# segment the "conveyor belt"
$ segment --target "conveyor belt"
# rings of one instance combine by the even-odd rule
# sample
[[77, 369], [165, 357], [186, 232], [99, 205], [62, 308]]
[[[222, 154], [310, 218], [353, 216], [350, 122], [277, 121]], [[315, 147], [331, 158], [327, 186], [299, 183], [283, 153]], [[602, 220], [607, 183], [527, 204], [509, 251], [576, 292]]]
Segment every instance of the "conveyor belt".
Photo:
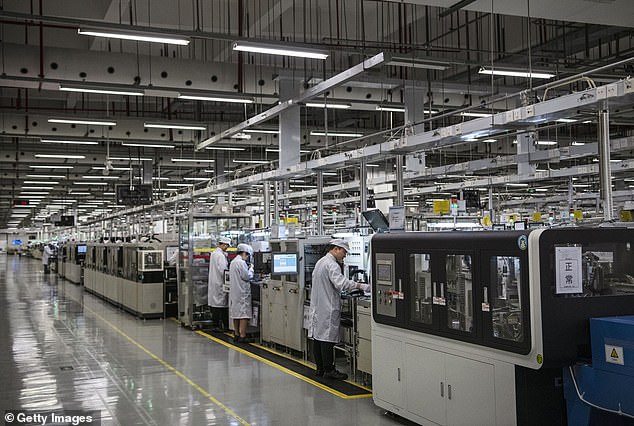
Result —
[[372, 393], [370, 389], [361, 386], [349, 381], [334, 380], [315, 376], [315, 369], [311, 366], [306, 365], [299, 361], [271, 351], [264, 347], [258, 344], [246, 343], [233, 343], [233, 339], [232, 335], [218, 332], [211, 332], [207, 333], [198, 331], [197, 333], [205, 336], [213, 340], [222, 341], [225, 345], [234, 347], [250, 355], [263, 360], [269, 364], [275, 367], [288, 372], [305, 381], [339, 396], [346, 399], [371, 397]]

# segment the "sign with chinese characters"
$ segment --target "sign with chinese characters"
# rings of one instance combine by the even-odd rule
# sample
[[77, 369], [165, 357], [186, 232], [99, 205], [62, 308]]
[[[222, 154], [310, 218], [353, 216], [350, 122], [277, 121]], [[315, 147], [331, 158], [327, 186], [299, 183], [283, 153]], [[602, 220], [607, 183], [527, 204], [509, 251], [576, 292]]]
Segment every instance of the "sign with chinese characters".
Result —
[[556, 294], [563, 294], [580, 293], [583, 291], [582, 284], [582, 247], [555, 247], [556, 290]]

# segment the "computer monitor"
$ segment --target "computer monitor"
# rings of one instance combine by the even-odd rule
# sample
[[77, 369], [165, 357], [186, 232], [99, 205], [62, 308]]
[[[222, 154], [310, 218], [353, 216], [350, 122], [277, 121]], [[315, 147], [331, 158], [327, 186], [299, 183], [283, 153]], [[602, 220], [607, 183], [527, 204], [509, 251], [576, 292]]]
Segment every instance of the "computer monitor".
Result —
[[299, 259], [298, 258], [298, 253], [279, 252], [277, 253], [272, 253], [271, 256], [272, 260], [271, 265], [271, 273], [276, 275], [293, 274], [297, 274], [298, 272]]
[[87, 246], [84, 244], [80, 245], [77, 245], [77, 254], [85, 254]]
[[387, 219], [383, 213], [378, 209], [373, 210], [369, 210], [362, 212], [362, 214], [372, 229], [376, 232], [386, 232], [389, 228], [389, 224]]

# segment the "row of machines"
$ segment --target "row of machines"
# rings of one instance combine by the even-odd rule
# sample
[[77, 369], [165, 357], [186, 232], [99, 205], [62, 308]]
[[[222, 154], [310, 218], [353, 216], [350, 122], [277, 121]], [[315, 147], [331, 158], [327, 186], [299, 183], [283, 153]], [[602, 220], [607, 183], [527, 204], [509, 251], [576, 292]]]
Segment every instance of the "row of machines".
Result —
[[87, 245], [85, 242], [79, 242], [71, 241], [59, 246], [57, 254], [57, 274], [61, 277], [66, 279], [76, 284], [81, 284], [83, 277], [83, 270], [86, 253]]
[[156, 318], [165, 316], [164, 259], [168, 258], [171, 250], [176, 250], [171, 243], [152, 241], [143, 243], [87, 243], [84, 274], [84, 286], [87, 291], [103, 298], [111, 303], [124, 309], [142, 318]]
[[380, 407], [420, 424], [431, 425], [581, 425], [632, 424], [634, 417], [634, 316], [634, 229], [602, 228], [543, 228], [539, 230], [378, 234], [372, 238], [372, 373], [374, 402]]

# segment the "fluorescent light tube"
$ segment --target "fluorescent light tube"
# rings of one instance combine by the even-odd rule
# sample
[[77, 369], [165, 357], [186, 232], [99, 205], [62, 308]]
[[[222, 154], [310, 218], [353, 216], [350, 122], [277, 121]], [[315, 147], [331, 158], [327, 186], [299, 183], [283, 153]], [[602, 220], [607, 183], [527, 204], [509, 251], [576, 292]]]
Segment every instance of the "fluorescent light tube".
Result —
[[171, 161], [174, 162], [215, 162], [215, 160], [211, 159], [198, 159], [178, 158], [171, 158]]
[[75, 185], [94, 185], [105, 186], [109, 184], [106, 182], [74, 182]]
[[470, 112], [464, 112], [460, 113], [461, 116], [470, 117], [477, 117], [481, 118], [486, 117], [490, 117], [493, 115], [491, 114], [486, 113]]
[[498, 141], [495, 139], [486, 139], [484, 140], [483, 141], [483, 142], [488, 143], [494, 143]]
[[30, 181], [23, 181], [23, 185], [41, 184], [48, 185], [56, 185], [60, 183], [56, 181], [34, 181], [28, 180]]
[[62, 175], [41, 175], [27, 174], [26, 177], [33, 178], [48, 178], [59, 179], [63, 179], [66, 177]]
[[557, 142], [555, 141], [539, 140], [538, 142], [537, 140], [537, 145], [543, 145], [550, 146], [557, 145]]
[[75, 155], [55, 154], [35, 154], [34, 157], [37, 158], [46, 158], [65, 159], [85, 159], [85, 155]]
[[121, 145], [124, 146], [140, 147], [159, 148], [164, 148], [171, 149], [175, 148], [175, 145], [163, 144], [157, 144], [134, 142], [122, 142]]
[[93, 28], [78, 28], [78, 34], [82, 35], [98, 37], [111, 38], [126, 40], [173, 44], [185, 46], [189, 44], [190, 40], [188, 37], [182, 36], [148, 32], [136, 31], [129, 31], [113, 30]]
[[333, 103], [328, 103], [308, 102], [304, 105], [307, 107], [323, 108], [340, 109], [347, 109], [351, 108], [351, 104]]
[[89, 192], [81, 192], [77, 191], [77, 192], [72, 189], [71, 188], [71, 193], [74, 195], [91, 195], [91, 193]]
[[448, 66], [436, 61], [427, 61], [419, 59], [408, 58], [404, 57], [393, 57], [385, 64], [387, 65], [407, 67], [424, 69], [437, 70], [447, 70]]
[[509, 186], [518, 187], [527, 187], [530, 185], [527, 183], [508, 183], [505, 185]]
[[245, 129], [244, 132], [247, 133], [253, 133], [272, 134], [279, 134], [279, 130], [267, 129]]
[[244, 97], [234, 97], [218, 95], [209, 96], [203, 95], [193, 95], [179, 94], [178, 98], [188, 100], [195, 100], [216, 102], [239, 103], [250, 104], [255, 102], [252, 98]]
[[479, 74], [493, 75], [532, 78], [549, 79], [554, 77], [556, 75], [550, 73], [540, 72], [517, 71], [497, 69], [487, 69], [483, 67], [479, 70]]
[[[119, 171], [129, 171], [133, 169], [129, 167], [112, 167], [111, 171], [112, 170]], [[95, 170], [103, 170], [106, 168], [102, 166], [93, 166], [92, 169]]]
[[316, 49], [292, 46], [288, 44], [260, 43], [238, 41], [233, 43], [233, 50], [250, 52], [255, 53], [263, 53], [267, 54], [289, 56], [316, 59], [326, 59], [328, 56], [328, 52], [322, 50]]
[[[363, 135], [364, 134], [357, 133], [335, 132], [329, 132], [328, 131], [327, 136], [342, 137], [362, 137]], [[311, 131], [310, 134], [312, 136], [326, 136], [326, 132], [318, 131]]]
[[[186, 177], [182, 179], [186, 181], [208, 181], [212, 178], [194, 177]], [[172, 184], [167, 184], [170, 185]]]
[[563, 118], [559, 118], [561, 119], [557, 119], [556, 122], [565, 123], [573, 123], [579, 121], [575, 119]]
[[45, 192], [37, 191], [32, 191], [34, 192], [28, 191], [22, 191], [21, 190], [20, 195], [47, 195], [51, 192], [47, 191]]
[[267, 164], [271, 162], [267, 160], [237, 160], [235, 159], [234, 158], [233, 163], [252, 164]]
[[167, 183], [166, 186], [173, 187], [189, 187], [193, 185], [194, 184], [178, 183]]
[[152, 158], [140, 157], [108, 157], [109, 160], [126, 161], [152, 161]]
[[376, 110], [380, 111], [393, 112], [405, 113], [405, 108], [383, 106], [377, 105], [376, 108]]
[[229, 151], [244, 151], [245, 149], [246, 148], [230, 147], [217, 147], [213, 146], [211, 147], [207, 147], [204, 149], [209, 150]]
[[111, 126], [115, 126], [117, 123], [111, 120], [106, 120], [83, 118], [49, 118], [47, 121], [50, 123], [76, 124], [92, 125]]
[[108, 94], [130, 96], [143, 96], [145, 92], [138, 90], [121, 89], [113, 88], [109, 88], [91, 87], [60, 85], [59, 88], [60, 91], [65, 91], [87, 93], [104, 94]]
[[73, 166], [59, 165], [29, 165], [30, 168], [43, 169], [71, 169], [75, 168]]
[[20, 189], [24, 191], [35, 190], [51, 190], [55, 188], [52, 186], [35, 186], [33, 187], [23, 187]]
[[85, 179], [105, 179], [116, 180], [120, 178], [117, 176], [104, 176], [92, 175], [94, 176], [88, 175], [83, 175], [82, 178]]
[[162, 123], [154, 122], [156, 123], [147, 122], [143, 124], [145, 128], [160, 128], [169, 129], [192, 130], [205, 130], [208, 128], [205, 126], [195, 124], [177, 123], [167, 123], [169, 122]]
[[88, 145], [96, 145], [99, 143], [95, 141], [91, 141], [69, 140], [61, 140], [45, 139], [41, 139], [40, 142], [47, 143], [67, 144]]

